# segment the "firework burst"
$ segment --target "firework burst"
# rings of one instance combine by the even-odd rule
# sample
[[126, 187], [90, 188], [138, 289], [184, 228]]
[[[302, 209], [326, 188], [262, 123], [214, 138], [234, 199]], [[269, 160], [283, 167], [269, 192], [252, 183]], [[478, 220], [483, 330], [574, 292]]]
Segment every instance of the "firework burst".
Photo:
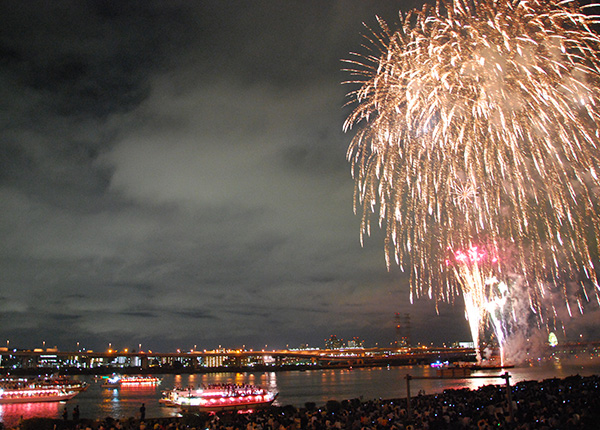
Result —
[[593, 300], [599, 301], [595, 266], [600, 223], [599, 193], [600, 139], [600, 37], [590, 28], [599, 21], [571, 1], [449, 0], [402, 15], [400, 29], [392, 31], [383, 20], [369, 39], [369, 53], [348, 61], [353, 78], [349, 82], [360, 86], [349, 94], [355, 108], [345, 122], [344, 129], [358, 129], [347, 152], [356, 182], [355, 210], [362, 212], [361, 241], [375, 220], [386, 232], [385, 246], [387, 265], [411, 266], [411, 296], [427, 296], [450, 302], [460, 293], [456, 271], [444, 263], [446, 250], [469, 249], [473, 243], [496, 243], [498, 253], [512, 252], [509, 268], [503, 259], [497, 270], [518, 272], [525, 280], [532, 309], [537, 311], [548, 284], [564, 288], [566, 280], [578, 276], [595, 284]]

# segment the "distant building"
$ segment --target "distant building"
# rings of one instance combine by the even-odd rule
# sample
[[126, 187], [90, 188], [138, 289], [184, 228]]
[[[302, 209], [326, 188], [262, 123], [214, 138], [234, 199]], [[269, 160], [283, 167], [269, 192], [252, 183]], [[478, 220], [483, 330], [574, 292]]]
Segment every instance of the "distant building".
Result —
[[349, 348], [360, 348], [364, 347], [364, 341], [357, 337], [353, 337], [353, 339], [348, 341], [347, 346]]
[[458, 348], [474, 348], [474, 342], [470, 341], [466, 341], [462, 342], [456, 342], [452, 344], [453, 347]]
[[224, 366], [225, 357], [221, 355], [216, 355], [214, 356], [208, 356], [204, 358], [204, 365], [207, 367], [217, 367]]
[[344, 344], [343, 339], [338, 339], [336, 335], [331, 335], [330, 338], [325, 340], [325, 348], [328, 349], [339, 349], [343, 348]]

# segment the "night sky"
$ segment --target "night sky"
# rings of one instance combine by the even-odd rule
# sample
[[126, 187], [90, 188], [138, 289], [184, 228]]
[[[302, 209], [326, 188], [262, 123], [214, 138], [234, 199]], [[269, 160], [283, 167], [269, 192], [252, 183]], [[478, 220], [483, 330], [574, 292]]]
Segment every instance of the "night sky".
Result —
[[395, 338], [394, 312], [411, 314], [413, 341], [437, 343], [470, 340], [461, 304], [440, 306], [438, 315], [433, 302], [425, 298], [410, 305], [407, 276], [395, 267], [386, 271], [382, 235], [378, 231], [360, 247], [359, 232], [360, 217], [353, 214], [353, 181], [345, 153], [353, 133], [342, 133], [343, 122], [348, 113], [343, 59], [361, 48], [366, 25], [376, 27], [376, 14], [392, 23], [398, 21], [398, 10], [412, 7], [405, 2], [359, 0], [161, 1], [15, 1], [0, 2], [0, 124], [0, 347], [9, 339], [11, 347], [57, 346], [62, 351], [82, 347], [99, 350], [112, 347], [163, 351], [219, 347], [274, 348], [322, 345], [331, 334], [347, 339], [357, 336], [369, 345], [389, 345]]

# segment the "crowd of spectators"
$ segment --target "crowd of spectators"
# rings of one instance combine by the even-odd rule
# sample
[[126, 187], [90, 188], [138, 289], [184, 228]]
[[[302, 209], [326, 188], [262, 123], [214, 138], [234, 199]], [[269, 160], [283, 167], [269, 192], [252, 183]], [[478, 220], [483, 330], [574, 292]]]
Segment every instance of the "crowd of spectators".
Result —
[[600, 376], [572, 376], [567, 378], [520, 382], [512, 386], [510, 403], [505, 385], [488, 385], [477, 390], [461, 389], [446, 390], [442, 393], [427, 395], [421, 394], [412, 398], [409, 409], [406, 399], [390, 400], [381, 399], [364, 401], [357, 399], [341, 401], [331, 401], [319, 408], [313, 403], [306, 403], [303, 408], [288, 406], [276, 406], [251, 413], [239, 414], [190, 415], [178, 418], [151, 419], [142, 421], [132, 418], [125, 420], [104, 420], [100, 422], [81, 422], [65, 428], [83, 430], [298, 430], [435, 430], [443, 429], [464, 430], [513, 429], [517, 430], [552, 429], [600, 429]]

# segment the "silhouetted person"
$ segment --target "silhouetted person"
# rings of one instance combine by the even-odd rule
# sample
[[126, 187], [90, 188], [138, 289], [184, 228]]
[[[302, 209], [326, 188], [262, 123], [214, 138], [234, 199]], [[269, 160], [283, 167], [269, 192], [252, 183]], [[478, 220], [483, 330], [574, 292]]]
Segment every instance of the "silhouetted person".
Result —
[[65, 405], [63, 412], [63, 417], [64, 421], [67, 421], [68, 419], [68, 411], [66, 406]]
[[73, 420], [76, 422], [78, 422], [80, 413], [78, 404], [76, 405], [73, 411]]
[[146, 410], [145, 405], [143, 402], [140, 408], [140, 420], [144, 420], [145, 418], [145, 414]]

